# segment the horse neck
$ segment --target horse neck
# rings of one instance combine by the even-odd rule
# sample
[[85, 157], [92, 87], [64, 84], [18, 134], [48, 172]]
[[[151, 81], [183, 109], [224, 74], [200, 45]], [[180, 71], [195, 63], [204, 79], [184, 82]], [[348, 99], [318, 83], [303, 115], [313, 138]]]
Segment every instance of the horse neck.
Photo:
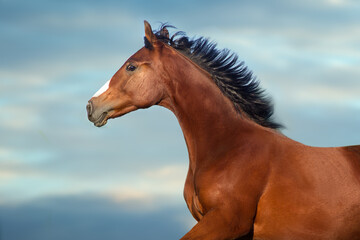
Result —
[[239, 114], [235, 109], [231, 100], [224, 96], [224, 95], [211, 78], [210, 74], [205, 71], [185, 57], [178, 53], [177, 56], [173, 54], [166, 59], [163, 58], [165, 71], [169, 74], [165, 82], [167, 91], [167, 97], [159, 104], [169, 109], [176, 115], [182, 129], [189, 152], [190, 162], [190, 166], [193, 171], [200, 165], [205, 165], [217, 159], [227, 152], [233, 147], [249, 143], [249, 139], [254, 136], [254, 132], [264, 128], [256, 124], [250, 120], [243, 114]]

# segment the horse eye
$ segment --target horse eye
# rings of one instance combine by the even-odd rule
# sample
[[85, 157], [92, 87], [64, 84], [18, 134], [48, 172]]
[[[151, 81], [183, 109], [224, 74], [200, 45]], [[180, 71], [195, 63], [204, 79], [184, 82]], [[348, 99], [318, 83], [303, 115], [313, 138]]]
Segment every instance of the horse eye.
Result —
[[137, 67], [131, 64], [129, 64], [126, 68], [127, 71], [134, 71], [136, 68]]

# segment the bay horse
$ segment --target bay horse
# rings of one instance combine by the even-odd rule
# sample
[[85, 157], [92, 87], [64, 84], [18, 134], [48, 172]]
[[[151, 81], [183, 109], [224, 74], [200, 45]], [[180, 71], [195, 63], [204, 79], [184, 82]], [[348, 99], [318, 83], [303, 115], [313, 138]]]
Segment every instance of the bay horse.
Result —
[[184, 198], [191, 213], [198, 222], [181, 240], [270, 239], [268, 240], [294, 239], [360, 239], [360, 145], [344, 147], [322, 148], [307, 146], [286, 137], [278, 129], [282, 126], [273, 120], [273, 106], [260, 87], [258, 81], [236, 55], [227, 50], [219, 50], [215, 44], [202, 37], [191, 39], [181, 31], [170, 37], [166, 24], [154, 33], [149, 23], [145, 21], [145, 46], [130, 57], [114, 75], [87, 103], [88, 119], [98, 127], [104, 126], [109, 118], [116, 118], [135, 110], [147, 108], [153, 105], [159, 105], [169, 109], [176, 115], [184, 135], [189, 155], [189, 167], [184, 189]]

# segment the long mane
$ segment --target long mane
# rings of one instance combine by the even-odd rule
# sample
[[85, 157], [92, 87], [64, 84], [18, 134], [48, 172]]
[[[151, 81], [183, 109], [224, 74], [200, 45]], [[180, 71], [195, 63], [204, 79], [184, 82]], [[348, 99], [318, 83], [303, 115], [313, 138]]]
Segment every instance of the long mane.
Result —
[[[233, 103], [236, 110], [240, 113], [245, 113], [250, 119], [263, 126], [275, 129], [279, 129], [283, 126], [273, 120], [273, 105], [271, 100], [259, 86], [259, 81], [255, 78], [250, 70], [245, 66], [244, 62], [238, 60], [238, 56], [234, 53], [227, 49], [219, 50], [214, 42], [209, 41], [209, 39], [202, 37], [191, 39], [183, 32], [176, 32], [171, 38], [168, 33], [167, 28], [173, 28], [173, 26], [163, 24], [158, 30], [154, 32], [158, 40], [172, 47], [186, 56], [198, 65], [211, 74], [213, 80], [225, 96], [229, 98]], [[145, 40], [145, 46], [147, 45]]]

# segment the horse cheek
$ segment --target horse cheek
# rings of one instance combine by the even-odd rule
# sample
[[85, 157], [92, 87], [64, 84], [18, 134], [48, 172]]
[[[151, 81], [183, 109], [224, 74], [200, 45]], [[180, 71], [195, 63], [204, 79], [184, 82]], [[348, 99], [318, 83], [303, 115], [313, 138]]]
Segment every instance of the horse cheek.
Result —
[[160, 99], [161, 95], [157, 88], [151, 88], [148, 83], [144, 82], [143, 83], [138, 85], [134, 88], [133, 87], [133, 91], [129, 92], [129, 94], [132, 100], [133, 105], [134, 105], [139, 108], [147, 108], [151, 106], [156, 104]]

